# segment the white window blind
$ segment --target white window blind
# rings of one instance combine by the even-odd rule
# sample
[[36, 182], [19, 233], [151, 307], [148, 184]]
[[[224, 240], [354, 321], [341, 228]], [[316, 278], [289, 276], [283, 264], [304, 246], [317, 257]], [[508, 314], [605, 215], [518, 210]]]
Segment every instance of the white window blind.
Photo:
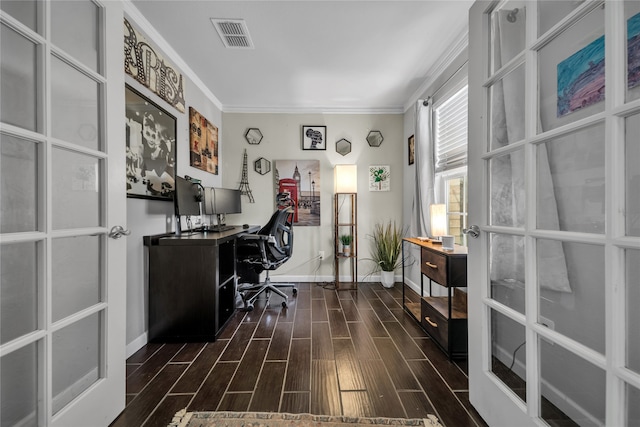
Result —
[[467, 126], [468, 86], [465, 86], [438, 106], [435, 107], [435, 148], [436, 172], [442, 171], [466, 165], [467, 161], [467, 149], [468, 133]]

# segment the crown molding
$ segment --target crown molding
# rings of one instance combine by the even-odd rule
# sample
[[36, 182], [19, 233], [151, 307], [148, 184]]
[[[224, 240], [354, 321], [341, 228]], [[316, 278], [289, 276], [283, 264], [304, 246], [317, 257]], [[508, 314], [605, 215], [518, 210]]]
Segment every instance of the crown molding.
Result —
[[428, 72], [425, 80], [409, 99], [407, 103], [404, 106], [403, 112], [408, 111], [436, 81], [441, 75], [468, 46], [468, 26], [466, 26], [456, 38], [447, 51], [447, 54], [443, 56], [432, 66]]
[[226, 105], [223, 110], [224, 113], [267, 113], [280, 114], [284, 113], [289, 114], [375, 114], [404, 114], [403, 107], [366, 108], [362, 107], [315, 107], [293, 106], [253, 106], [231, 105]]
[[[124, 11], [135, 23], [142, 32], [149, 38], [149, 42], [151, 42], [161, 50], [165, 54], [166, 54], [173, 64], [181, 70], [191, 81], [218, 109], [223, 110], [223, 106], [220, 101], [202, 81], [197, 75], [186, 63], [182, 58], [131, 2], [130, 0], [123, 0]], [[185, 88], [185, 92], [188, 92], [188, 88]]]

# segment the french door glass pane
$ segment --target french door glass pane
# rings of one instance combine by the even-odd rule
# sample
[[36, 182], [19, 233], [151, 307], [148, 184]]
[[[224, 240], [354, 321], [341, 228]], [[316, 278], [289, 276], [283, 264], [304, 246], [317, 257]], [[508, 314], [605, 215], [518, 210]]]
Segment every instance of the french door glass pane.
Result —
[[492, 12], [490, 17], [491, 21], [491, 74], [499, 69], [524, 50], [525, 44], [525, 25], [526, 21], [525, 12], [526, 8], [522, 6], [522, 2], [508, 1], [499, 8]]
[[54, 148], [52, 153], [53, 185], [52, 205], [53, 229], [59, 229], [101, 226], [100, 208], [102, 198], [101, 194], [102, 190], [101, 176], [102, 162], [96, 158], [62, 149]]
[[630, 101], [640, 98], [640, 2], [636, 1], [625, 1], [626, 38], [627, 42], [626, 50], [627, 54], [627, 100]]
[[0, 3], [0, 9], [8, 14], [29, 28], [34, 31], [38, 31], [38, 13], [40, 9], [39, 6], [43, 2], [34, 0], [2, 0]]
[[497, 149], [521, 140], [525, 137], [524, 124], [525, 98], [524, 92], [525, 70], [524, 66], [519, 66], [501, 79], [494, 83], [489, 89], [490, 103], [490, 149]]
[[98, 65], [98, 7], [91, 1], [85, 1], [79, 2], [75, 1], [55, 1], [51, 3], [51, 29], [53, 43], [58, 46], [96, 72]]
[[490, 264], [491, 298], [523, 314], [525, 305], [524, 247], [524, 238], [521, 236], [517, 236], [502, 234], [490, 233]]
[[101, 279], [102, 275], [101, 256], [101, 238], [97, 236], [78, 236], [80, 237], [58, 238], [52, 241], [52, 286], [53, 320], [57, 321], [67, 316], [77, 312], [101, 301]]
[[633, 387], [632, 385], [626, 384], [626, 421], [625, 426], [640, 426], [640, 389]]
[[[537, 200], [537, 223], [539, 228], [579, 232], [603, 234], [605, 229], [605, 125], [599, 124], [544, 143], [545, 147], [539, 147], [537, 154], [537, 173], [538, 178]], [[546, 181], [547, 169], [551, 174], [551, 184]]]
[[102, 352], [102, 340], [101, 313], [97, 313], [78, 321], [54, 333], [52, 337], [52, 370], [53, 410], [54, 414], [64, 407], [99, 379], [101, 375], [100, 369]]
[[524, 170], [524, 150], [518, 150], [509, 154], [494, 157], [489, 160], [490, 180], [490, 224], [495, 226], [524, 227], [525, 217], [525, 203]]
[[27, 140], [0, 133], [0, 170], [2, 170], [2, 180], [0, 186], [0, 233], [6, 233], [38, 231], [38, 200], [40, 195], [38, 188], [39, 153], [37, 143]]
[[96, 150], [100, 149], [99, 144], [99, 87], [98, 83], [57, 58], [52, 57], [52, 135], [59, 139], [74, 143], [87, 148]]
[[458, 214], [447, 214], [448, 222], [448, 234], [454, 236], [455, 244], [462, 245], [466, 245], [466, 236], [462, 230], [467, 227], [466, 222], [466, 216]]
[[539, 341], [540, 351], [540, 363], [541, 417], [551, 425], [574, 425], [569, 419], [580, 426], [605, 426], [605, 408], [606, 376], [605, 371], [595, 366], [560, 346], [552, 344], [540, 337]]
[[604, 9], [598, 7], [562, 33], [539, 51], [539, 72], [538, 79], [540, 131], [547, 131], [603, 111], [605, 107], [604, 98], [605, 94], [604, 77], [605, 73], [604, 54]]
[[32, 131], [37, 131], [38, 122], [37, 101], [37, 73], [36, 69], [37, 57], [37, 48], [34, 43], [4, 25], [0, 25], [0, 85], [2, 93], [0, 100], [0, 121]]
[[39, 426], [39, 409], [38, 405], [40, 392], [38, 388], [38, 362], [39, 356], [37, 343], [32, 343], [0, 358], [0, 396], [2, 396], [2, 405], [0, 413], [0, 426], [34, 426]]
[[491, 371], [522, 400], [526, 402], [526, 350], [525, 327], [506, 316], [494, 310], [491, 310], [491, 348], [492, 356]]
[[541, 35], [550, 29], [576, 8], [582, 4], [582, 2], [573, 0], [555, 0], [553, 1], [542, 1], [537, 3], [538, 7], [538, 34]]
[[625, 188], [626, 200], [625, 212], [626, 222], [626, 236], [640, 236], [640, 161], [640, 144], [638, 140], [638, 135], [640, 135], [640, 114], [636, 114], [626, 118], [625, 158], [625, 174], [626, 190]]
[[0, 299], [0, 344], [6, 343], [38, 329], [38, 321], [39, 317], [38, 308], [39, 283], [38, 274], [40, 258], [38, 254], [38, 243], [34, 242], [4, 244], [0, 248]]
[[626, 323], [627, 327], [626, 334], [626, 343], [627, 347], [626, 356], [626, 366], [640, 375], [640, 335], [638, 332], [638, 325], [640, 325], [640, 309], [638, 303], [640, 300], [640, 250], [627, 249], [625, 252], [626, 275]]
[[554, 260], [549, 258], [549, 253], [555, 241], [537, 240], [537, 256], [540, 322], [557, 331], [601, 353], [605, 353], [605, 311], [601, 308], [605, 297], [605, 255], [604, 246], [567, 242], [561, 242], [566, 264], [566, 271], [561, 264], [552, 264]]

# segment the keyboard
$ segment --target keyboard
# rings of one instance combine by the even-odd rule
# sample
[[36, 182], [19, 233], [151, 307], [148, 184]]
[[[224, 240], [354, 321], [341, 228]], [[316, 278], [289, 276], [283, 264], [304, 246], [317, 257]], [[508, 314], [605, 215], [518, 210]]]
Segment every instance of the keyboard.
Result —
[[210, 231], [217, 232], [222, 232], [232, 230], [236, 227], [229, 225], [222, 225], [220, 226], [213, 226]]

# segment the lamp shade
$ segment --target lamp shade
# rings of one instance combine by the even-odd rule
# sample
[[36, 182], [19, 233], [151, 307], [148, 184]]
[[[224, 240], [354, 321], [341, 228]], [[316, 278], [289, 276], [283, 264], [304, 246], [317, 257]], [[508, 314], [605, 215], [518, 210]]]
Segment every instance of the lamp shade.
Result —
[[357, 165], [353, 164], [339, 164], [334, 166], [334, 175], [335, 193], [357, 193]]
[[446, 234], [446, 206], [443, 204], [431, 204], [430, 207], [430, 213], [431, 235], [435, 237], [438, 236], [442, 236]]

